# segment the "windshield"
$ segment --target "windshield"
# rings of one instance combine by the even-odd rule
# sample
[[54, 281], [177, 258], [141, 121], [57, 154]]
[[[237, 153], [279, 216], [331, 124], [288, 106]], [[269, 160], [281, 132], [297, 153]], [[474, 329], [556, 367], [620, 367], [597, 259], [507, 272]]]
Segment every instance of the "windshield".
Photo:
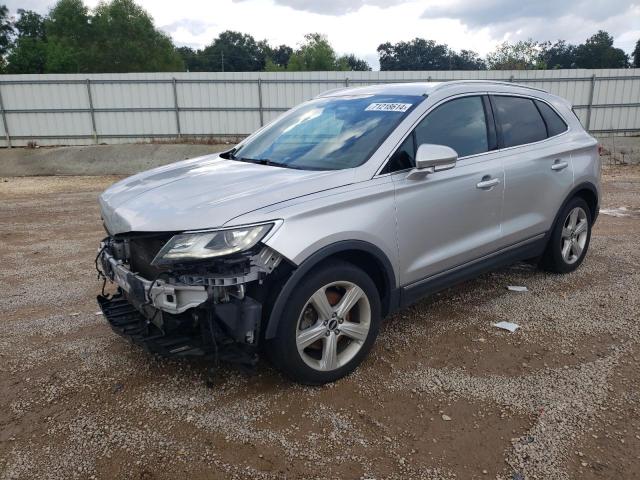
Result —
[[337, 170], [355, 167], [365, 163], [382, 142], [408, 112], [424, 98], [419, 96], [395, 95], [367, 95], [365, 96], [346, 96], [322, 98], [310, 101], [288, 112], [257, 134], [248, 139], [228, 155], [228, 158], [291, 168], [315, 170]]

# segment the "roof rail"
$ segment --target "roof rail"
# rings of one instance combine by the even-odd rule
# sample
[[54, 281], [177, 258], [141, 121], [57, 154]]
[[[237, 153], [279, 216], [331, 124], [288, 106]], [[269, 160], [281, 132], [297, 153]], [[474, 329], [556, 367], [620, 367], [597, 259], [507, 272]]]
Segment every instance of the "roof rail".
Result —
[[[494, 80], [486, 79], [488, 80], [479, 79], [469, 80], [456, 80], [444, 81], [440, 82], [434, 89], [434, 91], [444, 88], [451, 85], [470, 84], [479, 84], [477, 83], [486, 84], [512, 86], [538, 91], [545, 93], [549, 93], [546, 90], [517, 83], [518, 82], [514, 80], [513, 82], [509, 81]], [[435, 79], [434, 84], [438, 81]]]

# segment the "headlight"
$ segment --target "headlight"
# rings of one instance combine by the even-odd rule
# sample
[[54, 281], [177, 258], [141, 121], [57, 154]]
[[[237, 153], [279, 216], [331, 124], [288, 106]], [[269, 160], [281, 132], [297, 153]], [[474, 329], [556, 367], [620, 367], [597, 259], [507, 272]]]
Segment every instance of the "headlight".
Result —
[[196, 233], [188, 233], [175, 235], [169, 241], [158, 253], [152, 262], [154, 266], [164, 265], [170, 263], [198, 260], [219, 257], [243, 251], [251, 248], [264, 238], [274, 224], [270, 223], [260, 225]]

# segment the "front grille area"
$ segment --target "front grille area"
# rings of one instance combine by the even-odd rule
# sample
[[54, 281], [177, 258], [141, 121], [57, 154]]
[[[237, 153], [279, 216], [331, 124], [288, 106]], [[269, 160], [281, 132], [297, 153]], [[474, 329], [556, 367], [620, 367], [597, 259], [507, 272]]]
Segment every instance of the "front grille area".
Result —
[[156, 236], [147, 236], [133, 237], [129, 239], [130, 265], [131, 271], [136, 273], [149, 280], [153, 280], [159, 275], [162, 270], [150, 264], [160, 250], [172, 236], [164, 234]]

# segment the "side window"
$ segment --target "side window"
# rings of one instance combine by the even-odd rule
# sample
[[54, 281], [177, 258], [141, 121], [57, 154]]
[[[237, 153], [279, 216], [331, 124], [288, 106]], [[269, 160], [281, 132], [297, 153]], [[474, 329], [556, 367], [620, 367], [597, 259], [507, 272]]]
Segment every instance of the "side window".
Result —
[[551, 137], [559, 134], [567, 130], [567, 125], [561, 117], [547, 104], [541, 101], [535, 100], [535, 102], [539, 110], [542, 115], [547, 127], [548, 136]]
[[537, 108], [531, 99], [521, 97], [499, 96], [493, 96], [492, 99], [497, 119], [498, 124], [502, 132], [504, 147], [511, 147], [539, 141], [547, 138], [547, 132], [545, 124]]
[[436, 144], [449, 146], [457, 152], [459, 157], [463, 157], [488, 151], [488, 133], [485, 113], [481, 96], [471, 96], [455, 99], [441, 105], [431, 112], [415, 129], [416, 145], [426, 144]]
[[395, 172], [415, 167], [415, 156], [414, 135], [412, 132], [405, 140], [390, 158], [387, 164], [382, 171], [382, 174]]

